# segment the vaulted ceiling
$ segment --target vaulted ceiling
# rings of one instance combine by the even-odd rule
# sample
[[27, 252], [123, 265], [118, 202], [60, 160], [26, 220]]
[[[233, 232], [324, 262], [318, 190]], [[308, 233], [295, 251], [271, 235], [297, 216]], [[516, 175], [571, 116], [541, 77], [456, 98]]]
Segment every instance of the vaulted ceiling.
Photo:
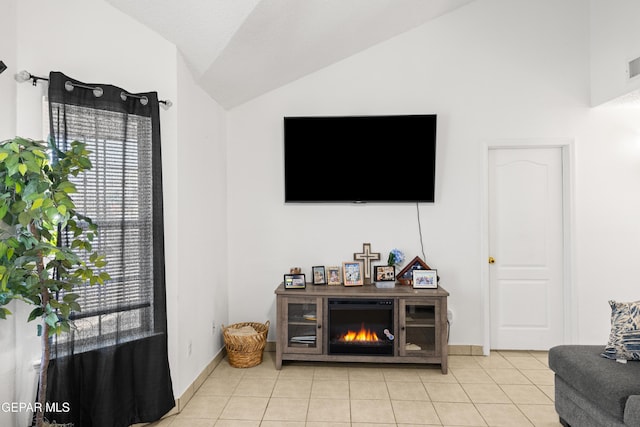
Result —
[[469, 3], [475, 0], [179, 0], [107, 0], [112, 5], [155, 31], [178, 47], [196, 79], [204, 90], [225, 108], [231, 108], [269, 91], [313, 72]]

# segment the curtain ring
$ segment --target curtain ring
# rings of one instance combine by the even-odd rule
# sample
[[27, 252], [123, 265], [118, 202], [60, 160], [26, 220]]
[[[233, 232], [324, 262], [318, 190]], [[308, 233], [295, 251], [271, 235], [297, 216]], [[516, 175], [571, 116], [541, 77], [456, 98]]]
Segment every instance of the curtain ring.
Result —
[[144, 96], [140, 98], [140, 103], [144, 106], [146, 106], [148, 103], [148, 98], [145, 96]]
[[74, 89], [74, 85], [70, 81], [66, 81], [64, 85], [65, 89], [69, 92], [72, 92]]
[[121, 92], [120, 96], [122, 100], [122, 101], [126, 101], [127, 99], [127, 94], [126, 96], [125, 92]]
[[104, 92], [102, 88], [100, 87], [96, 87], [93, 89], [93, 93], [95, 97], [100, 98], [103, 94]]

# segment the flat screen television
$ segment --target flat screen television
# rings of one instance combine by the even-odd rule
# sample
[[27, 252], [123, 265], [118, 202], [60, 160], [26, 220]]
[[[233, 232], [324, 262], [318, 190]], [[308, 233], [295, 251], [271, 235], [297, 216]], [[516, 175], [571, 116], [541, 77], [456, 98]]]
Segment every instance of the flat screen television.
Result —
[[423, 202], [434, 202], [436, 155], [436, 134], [437, 114], [422, 115], [336, 116], [284, 117], [284, 167], [285, 203], [323, 202], [382, 203]]

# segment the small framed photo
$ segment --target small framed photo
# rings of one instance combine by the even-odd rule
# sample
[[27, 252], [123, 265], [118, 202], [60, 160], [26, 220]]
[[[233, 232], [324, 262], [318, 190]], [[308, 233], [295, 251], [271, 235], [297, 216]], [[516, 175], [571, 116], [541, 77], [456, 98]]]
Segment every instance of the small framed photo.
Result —
[[330, 285], [340, 285], [342, 284], [341, 275], [341, 268], [338, 266], [330, 266], [326, 268], [327, 280], [327, 284]]
[[305, 274], [284, 274], [284, 285], [285, 289], [303, 289], [306, 287]]
[[391, 281], [395, 281], [395, 266], [377, 265], [374, 268], [374, 282]]
[[417, 269], [413, 271], [413, 288], [438, 288], [437, 274], [437, 270], [421, 270]]
[[313, 266], [312, 269], [313, 284], [316, 285], [323, 285], [327, 284], [325, 271], [325, 267], [323, 266]]
[[343, 270], [344, 286], [362, 286], [364, 282], [363, 279], [363, 262], [359, 261], [351, 261], [349, 262], [343, 262]]

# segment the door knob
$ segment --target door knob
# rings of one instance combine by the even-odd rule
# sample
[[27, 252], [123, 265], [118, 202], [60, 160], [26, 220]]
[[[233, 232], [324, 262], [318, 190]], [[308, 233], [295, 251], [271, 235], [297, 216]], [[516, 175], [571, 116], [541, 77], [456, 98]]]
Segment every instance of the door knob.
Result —
[[495, 262], [495, 258], [493, 257], [489, 257], [488, 261], [490, 265], [491, 264], [494, 264]]

